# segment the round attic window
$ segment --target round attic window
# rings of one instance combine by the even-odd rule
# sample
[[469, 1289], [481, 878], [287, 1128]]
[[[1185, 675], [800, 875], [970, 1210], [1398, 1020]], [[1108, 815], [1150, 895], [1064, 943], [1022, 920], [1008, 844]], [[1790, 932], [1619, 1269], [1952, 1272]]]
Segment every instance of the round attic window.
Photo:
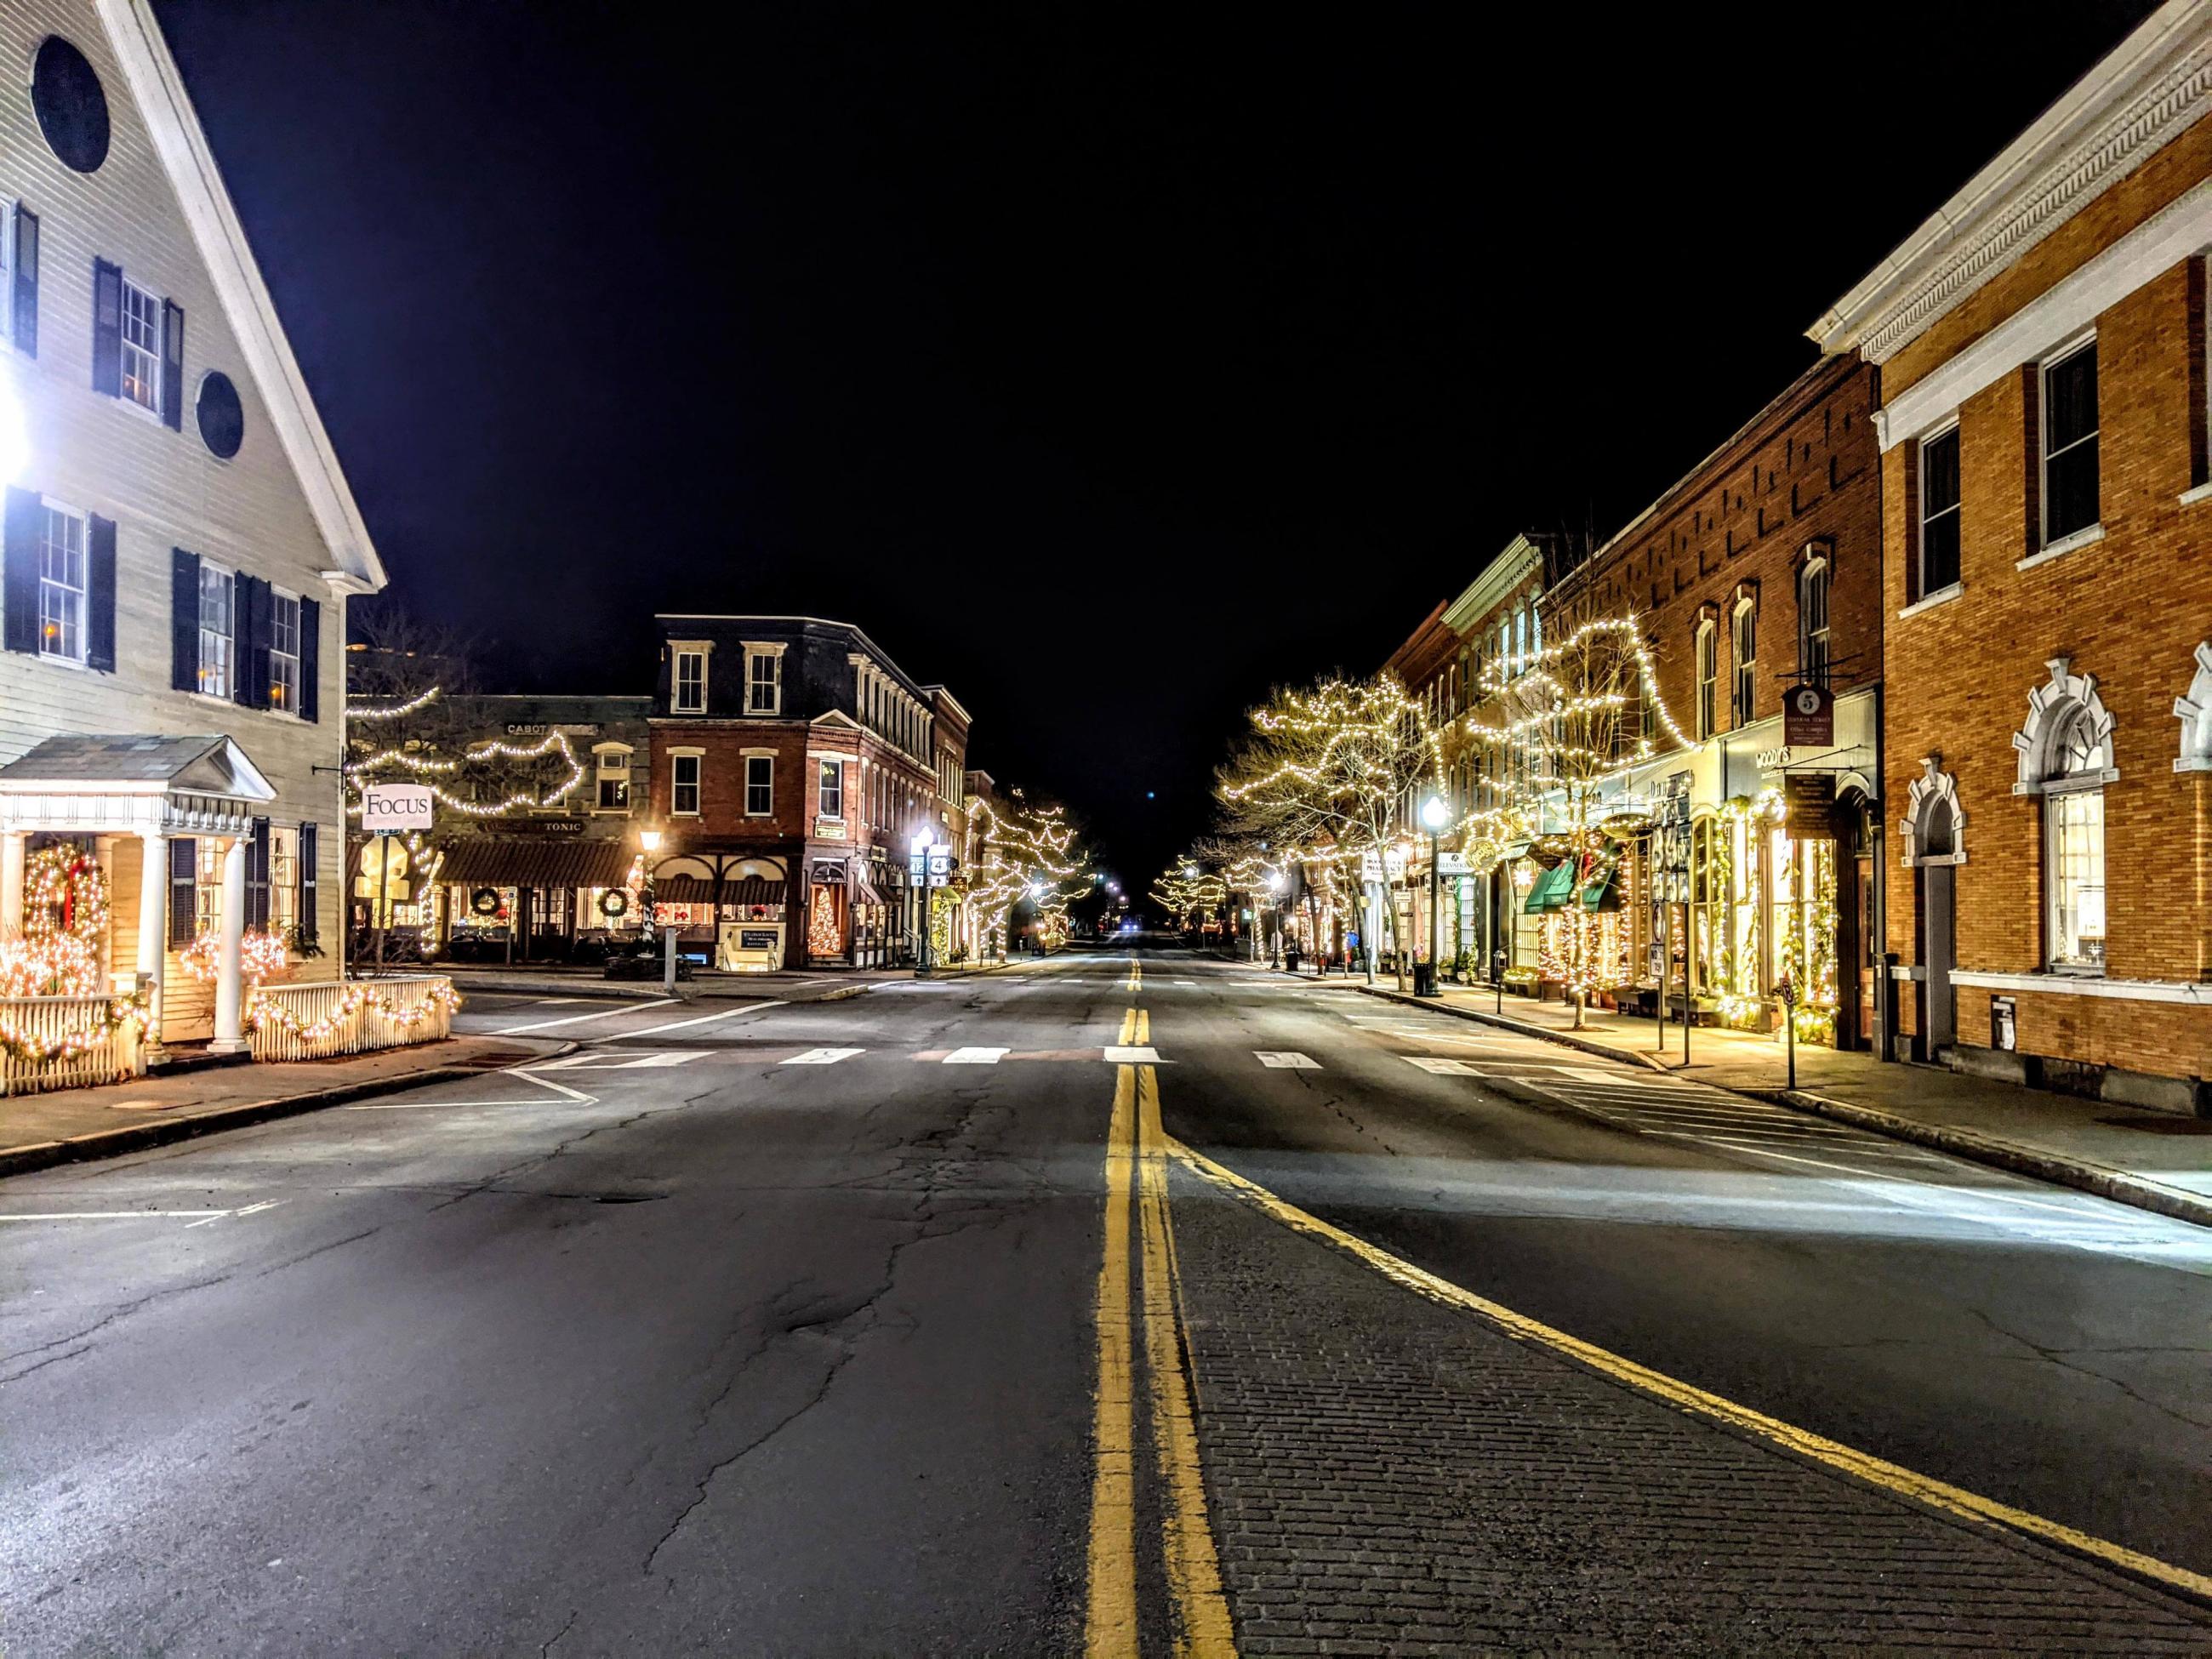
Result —
[[228, 377], [219, 371], [210, 371], [203, 379], [197, 398], [196, 410], [198, 429], [208, 449], [219, 459], [228, 459], [236, 455], [243, 440], [243, 410], [238, 391]]
[[107, 155], [110, 139], [110, 117], [103, 89], [94, 70], [80, 50], [60, 36], [49, 36], [40, 45], [34, 62], [32, 86], [33, 105], [45, 138], [57, 156], [75, 171], [89, 173], [100, 168]]

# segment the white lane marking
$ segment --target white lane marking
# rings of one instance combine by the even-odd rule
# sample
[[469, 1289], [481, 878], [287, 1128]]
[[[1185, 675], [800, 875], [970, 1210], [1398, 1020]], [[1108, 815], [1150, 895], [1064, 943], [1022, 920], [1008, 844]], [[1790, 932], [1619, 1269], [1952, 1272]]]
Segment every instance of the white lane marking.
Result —
[[585, 999], [568, 997], [535, 999], [531, 1006], [571, 1006]]
[[996, 1064], [1011, 1050], [1003, 1047], [962, 1047], [948, 1054], [941, 1063], [947, 1064]]
[[229, 1217], [248, 1216], [275, 1207], [283, 1200], [266, 1200], [237, 1208], [155, 1210], [0, 1214], [0, 1223], [22, 1223], [90, 1220], [157, 1218], [190, 1219], [189, 1226], [198, 1226]]
[[1148, 1045], [1138, 1046], [1106, 1046], [1102, 1052], [1103, 1060], [1113, 1063], [1156, 1065], [1161, 1063], [1156, 1048]]
[[1481, 1078], [1486, 1074], [1467, 1060], [1448, 1057], [1409, 1055], [1402, 1057], [1413, 1065], [1432, 1074]]
[[569, 1016], [504, 1028], [492, 1034], [501, 1036], [518, 1034], [632, 1013], [653, 1007], [672, 1005], [678, 999], [671, 997], [627, 1004], [581, 1015]]
[[[373, 1101], [340, 1107], [340, 1110], [358, 1111], [428, 1109], [452, 1107], [509, 1107], [550, 1103], [542, 1100], [438, 1099], [415, 1101], [394, 1099]], [[586, 1104], [597, 1103], [597, 1097], [537, 1074], [538, 1066], [512, 1066], [495, 1074], [516, 1078], [566, 1097], [570, 1102]], [[546, 1061], [544, 1066], [557, 1065], [559, 1061]]]
[[544, 1071], [588, 1069], [601, 1070], [655, 1068], [680, 1065], [711, 1054], [712, 1050], [649, 1051], [640, 1055], [626, 1049], [600, 1048], [555, 1059], [531, 1069], [532, 1077]]
[[663, 1024], [636, 1031], [623, 1033], [624, 1040], [646, 1036], [662, 1032], [708, 1024], [733, 1017], [738, 1014], [753, 1012], [776, 1006], [786, 1006], [785, 999], [761, 1000], [708, 1015]]
[[1322, 1069], [1318, 1062], [1304, 1054], [1295, 1051], [1253, 1051], [1256, 1059], [1267, 1069]]
[[1178, 987], [1196, 987], [1200, 982], [1193, 980], [1175, 980], [1170, 982]]
[[861, 1054], [866, 1050], [857, 1048], [816, 1048], [779, 1062], [784, 1065], [830, 1065]]

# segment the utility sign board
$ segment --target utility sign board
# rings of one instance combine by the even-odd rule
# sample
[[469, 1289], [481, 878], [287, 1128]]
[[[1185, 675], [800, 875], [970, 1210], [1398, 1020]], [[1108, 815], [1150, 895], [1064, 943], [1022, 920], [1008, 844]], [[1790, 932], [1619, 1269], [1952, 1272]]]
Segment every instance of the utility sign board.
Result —
[[434, 796], [429, 787], [415, 784], [373, 784], [363, 787], [363, 827], [372, 833], [387, 834], [407, 830], [426, 830], [432, 828]]
[[1369, 884], [1380, 884], [1385, 879], [1382, 860], [1380, 854], [1374, 851], [1368, 851], [1362, 854], [1362, 880]]
[[951, 858], [949, 849], [942, 851], [933, 849], [928, 855], [927, 872], [932, 878], [942, 878], [950, 875]]

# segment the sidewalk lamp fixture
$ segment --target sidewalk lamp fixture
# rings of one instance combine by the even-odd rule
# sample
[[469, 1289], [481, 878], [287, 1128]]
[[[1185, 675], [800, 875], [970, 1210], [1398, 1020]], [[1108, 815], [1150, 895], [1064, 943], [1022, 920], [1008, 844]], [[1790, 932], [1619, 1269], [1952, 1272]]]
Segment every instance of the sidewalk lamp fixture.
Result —
[[1439, 796], [1432, 795], [1421, 805], [1419, 817], [1430, 839], [1430, 880], [1431, 894], [1427, 994], [1433, 996], [1440, 995], [1440, 860], [1438, 854], [1439, 836], [1450, 817], [1449, 805]]
[[1268, 933], [1271, 967], [1279, 966], [1280, 962], [1280, 917], [1279, 904], [1277, 896], [1283, 884], [1283, 875], [1279, 872], [1270, 872], [1266, 879], [1271, 915]]
[[641, 893], [641, 939], [650, 945], [655, 936], [654, 858], [664, 842], [663, 831], [645, 828], [640, 831], [640, 846], [644, 855]]

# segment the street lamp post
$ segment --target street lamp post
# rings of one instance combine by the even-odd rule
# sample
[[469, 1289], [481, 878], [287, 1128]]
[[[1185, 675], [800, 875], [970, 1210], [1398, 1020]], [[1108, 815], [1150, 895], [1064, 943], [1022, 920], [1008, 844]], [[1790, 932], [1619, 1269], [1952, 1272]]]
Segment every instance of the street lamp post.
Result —
[[1431, 910], [1428, 946], [1428, 995], [1440, 996], [1440, 873], [1439, 836], [1449, 816], [1449, 807], [1440, 796], [1431, 796], [1420, 809], [1420, 820], [1428, 832], [1431, 844]]
[[641, 897], [641, 915], [640, 919], [641, 930], [641, 941], [650, 945], [655, 936], [654, 896], [654, 857], [662, 844], [663, 834], [658, 830], [646, 829], [640, 832], [640, 845], [644, 854]]
[[1271, 926], [1269, 929], [1269, 965], [1273, 968], [1280, 965], [1279, 912], [1277, 896], [1284, 878], [1279, 871], [1268, 874], [1266, 882]]
[[908, 866], [911, 877], [918, 868], [921, 893], [920, 913], [921, 926], [915, 977], [925, 981], [932, 976], [931, 948], [931, 900], [932, 881], [929, 866], [933, 849], [930, 832], [925, 830], [916, 834], [911, 844], [913, 858]]

